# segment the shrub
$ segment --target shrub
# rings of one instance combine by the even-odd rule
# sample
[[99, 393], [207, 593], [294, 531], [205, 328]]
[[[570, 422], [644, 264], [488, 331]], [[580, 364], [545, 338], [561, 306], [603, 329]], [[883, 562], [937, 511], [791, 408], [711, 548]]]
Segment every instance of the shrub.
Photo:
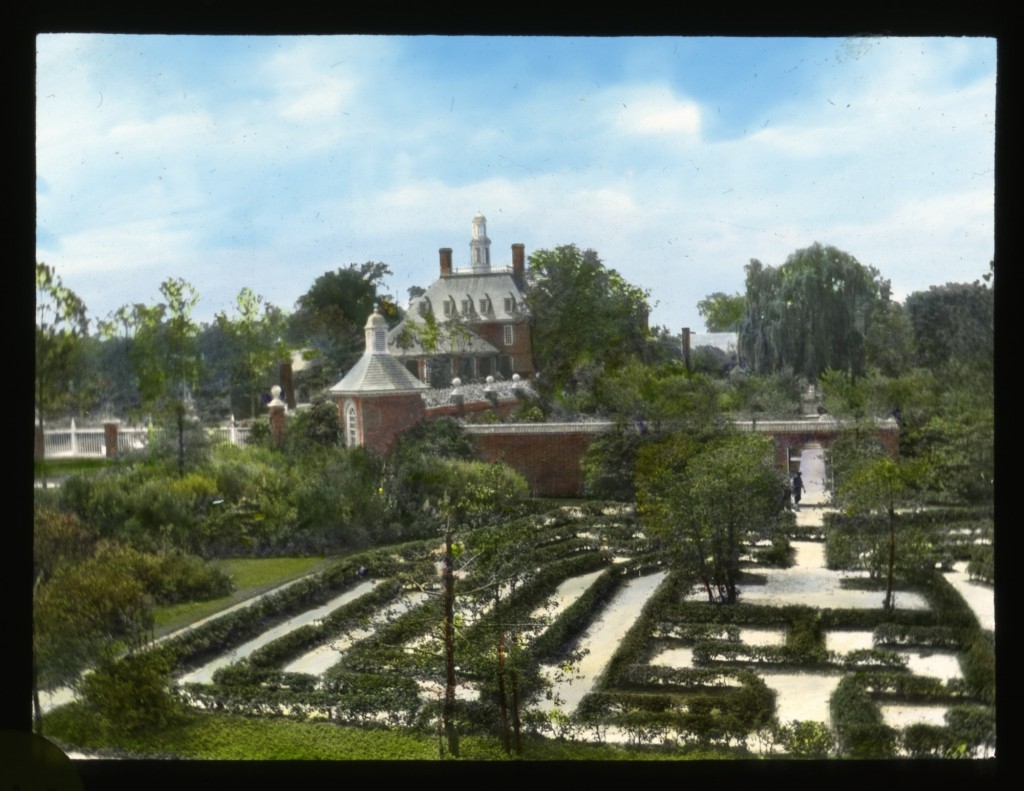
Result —
[[141, 652], [128, 655], [120, 659], [106, 660], [83, 679], [80, 691], [86, 706], [98, 713], [105, 727], [111, 731], [133, 733], [161, 728], [175, 719], [182, 711], [180, 703], [171, 691], [171, 667], [164, 657], [155, 653]]
[[802, 759], [825, 759], [833, 756], [836, 749], [835, 740], [830, 730], [822, 723], [814, 721], [803, 721], [793, 720], [787, 725], [778, 726], [776, 737], [782, 744], [790, 757]]

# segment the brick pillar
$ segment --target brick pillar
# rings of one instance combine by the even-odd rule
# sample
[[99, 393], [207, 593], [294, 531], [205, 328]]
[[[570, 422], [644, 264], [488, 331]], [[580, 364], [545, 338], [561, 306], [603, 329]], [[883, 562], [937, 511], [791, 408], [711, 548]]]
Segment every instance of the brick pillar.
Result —
[[115, 422], [105, 422], [104, 427], [105, 453], [106, 459], [115, 459], [118, 455], [118, 424]]
[[285, 433], [285, 416], [286, 404], [280, 399], [281, 391], [281, 387], [275, 384], [271, 389], [272, 400], [268, 403], [269, 418], [270, 422], [271, 438], [274, 445], [279, 446], [283, 444]]

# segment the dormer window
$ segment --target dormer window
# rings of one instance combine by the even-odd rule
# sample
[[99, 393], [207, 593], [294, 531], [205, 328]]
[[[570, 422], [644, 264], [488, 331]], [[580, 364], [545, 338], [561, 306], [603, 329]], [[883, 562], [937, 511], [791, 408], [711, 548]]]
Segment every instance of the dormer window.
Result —
[[467, 315], [471, 313], [472, 307], [472, 299], [463, 299], [461, 305], [461, 311], [463, 315]]
[[486, 314], [490, 312], [490, 298], [484, 298], [479, 300], [479, 312], [482, 314]]
[[449, 299], [444, 302], [444, 313], [445, 317], [451, 317], [454, 312], [454, 304], [453, 300]]
[[511, 297], [506, 297], [504, 300], [504, 305], [505, 313], [510, 314], [514, 313], [515, 307], [515, 300]]

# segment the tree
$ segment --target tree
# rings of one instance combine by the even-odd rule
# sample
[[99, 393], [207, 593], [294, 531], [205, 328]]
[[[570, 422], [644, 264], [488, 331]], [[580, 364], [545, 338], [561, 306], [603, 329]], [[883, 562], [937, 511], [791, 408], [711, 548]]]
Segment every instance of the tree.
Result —
[[438, 518], [444, 540], [444, 562], [442, 576], [443, 636], [445, 664], [445, 694], [442, 711], [442, 717], [448, 750], [454, 757], [459, 755], [459, 743], [455, 717], [455, 565], [462, 546], [456, 552], [456, 538], [458, 533], [480, 527], [489, 517], [510, 512], [513, 505], [526, 497], [528, 489], [525, 479], [507, 465], [449, 459], [438, 459], [422, 472], [421, 486], [432, 495], [425, 507]]
[[587, 391], [606, 373], [616, 370], [632, 357], [642, 357], [647, 349], [649, 304], [647, 292], [628, 283], [615, 269], [607, 269], [593, 250], [580, 251], [574, 244], [550, 250], [539, 250], [530, 256], [525, 296], [533, 324], [533, 346], [539, 385], [546, 396], [572, 400], [576, 396], [582, 397], [581, 406], [594, 408]]
[[746, 304], [745, 297], [738, 293], [729, 296], [723, 292], [714, 292], [697, 303], [698, 312], [705, 320], [707, 332], [738, 332], [742, 320], [745, 314]]
[[255, 417], [258, 393], [268, 384], [268, 374], [275, 363], [287, 356], [287, 350], [281, 338], [284, 331], [284, 316], [280, 310], [246, 287], [242, 289], [236, 299], [236, 317], [232, 318], [223, 313], [216, 314], [216, 324], [227, 340], [229, 349], [229, 374], [235, 387], [248, 395], [250, 417]]
[[882, 512], [886, 515], [889, 535], [887, 569], [887, 586], [883, 607], [888, 610], [895, 609], [894, 588], [894, 572], [896, 560], [896, 506], [913, 487], [918, 477], [917, 466], [906, 462], [900, 463], [879, 454], [860, 459], [852, 464], [848, 472], [842, 475], [837, 485], [837, 497], [844, 511], [851, 515], [875, 512]]
[[648, 525], [648, 530], [668, 547], [680, 569], [696, 575], [711, 601], [735, 603], [738, 597], [739, 559], [751, 542], [772, 535], [784, 512], [788, 483], [786, 474], [774, 467], [770, 440], [748, 435], [726, 435], [706, 443], [686, 434], [679, 434], [643, 450], [638, 465], [638, 510]]
[[861, 265], [851, 254], [816, 243], [790, 255], [781, 267], [766, 267], [755, 259], [746, 268], [746, 315], [740, 326], [740, 344], [744, 357], [755, 371], [762, 373], [778, 371], [786, 367], [813, 379], [829, 367], [859, 376], [865, 372], [864, 346], [876, 313], [888, 303], [890, 286], [873, 267]]
[[989, 286], [976, 282], [972, 284], [949, 283], [910, 294], [905, 301], [905, 309], [912, 331], [918, 365], [934, 369], [956, 362], [974, 367], [990, 376], [994, 365], [994, 291]]
[[36, 261], [35, 276], [36, 318], [35, 337], [35, 402], [39, 432], [44, 431], [46, 417], [57, 392], [67, 392], [72, 389], [69, 373], [88, 331], [88, 321], [84, 302], [71, 290], [64, 286], [52, 267]]
[[889, 301], [875, 315], [865, 339], [865, 363], [868, 369], [878, 370], [883, 376], [894, 377], [899, 376], [913, 366], [914, 356], [911, 327], [904, 307], [898, 303]]
[[683, 431], [696, 435], [712, 431], [719, 412], [717, 405], [718, 394], [713, 383], [705, 375], [689, 373], [679, 362], [651, 366], [634, 359], [627, 362], [619, 371], [604, 378], [597, 396], [614, 418], [615, 425], [597, 437], [587, 450], [583, 462], [586, 490], [589, 495], [632, 501], [634, 497], [634, 469], [640, 448], [668, 433]]
[[399, 320], [398, 309], [391, 297], [381, 292], [384, 278], [392, 274], [388, 266], [379, 262], [369, 262], [359, 265], [353, 264], [319, 276], [309, 290], [298, 299], [295, 312], [291, 318], [292, 337], [295, 343], [311, 345], [324, 357], [331, 369], [332, 375], [349, 369], [363, 353], [365, 324], [376, 306], [390, 323]]
[[200, 296], [193, 286], [182, 278], [169, 278], [160, 285], [160, 292], [165, 301], [151, 307], [140, 303], [120, 308], [102, 327], [108, 337], [122, 331], [129, 342], [128, 351], [138, 387], [140, 409], [145, 411], [154, 409], [174, 416], [177, 429], [179, 475], [184, 475], [185, 457], [185, 419], [192, 392], [196, 390], [202, 367], [197, 341], [198, 329], [190, 315]]
[[100, 547], [94, 556], [81, 562], [58, 566], [50, 577], [37, 575], [33, 599], [33, 682], [36, 727], [41, 729], [41, 712], [37, 690], [76, 683], [83, 668], [117, 652], [125, 646], [139, 646], [152, 629], [151, 599], [124, 559], [126, 551], [109, 544]]

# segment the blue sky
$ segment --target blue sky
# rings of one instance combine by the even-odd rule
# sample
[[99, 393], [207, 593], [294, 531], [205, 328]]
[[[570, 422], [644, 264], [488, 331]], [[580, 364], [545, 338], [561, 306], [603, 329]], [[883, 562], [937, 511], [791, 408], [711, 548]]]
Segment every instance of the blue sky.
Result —
[[468, 265], [471, 219], [478, 210], [486, 214], [494, 264], [509, 263], [515, 241], [532, 251], [570, 243], [594, 250], [629, 281], [652, 292], [652, 324], [702, 329], [696, 302], [713, 291], [743, 291], [744, 266], [752, 257], [772, 266], [815, 241], [840, 247], [891, 280], [896, 298], [932, 285], [977, 280], [993, 258], [996, 44], [993, 38], [654, 38], [312, 36], [284, 37], [48, 34], [37, 37], [37, 259], [49, 263], [100, 319], [124, 303], [159, 301], [159, 284], [169, 276], [188, 279], [202, 295], [195, 318], [208, 322], [247, 286], [288, 311], [322, 272], [372, 259], [390, 265], [389, 291], [404, 301], [409, 285], [427, 286], [438, 275], [438, 247], [453, 247], [455, 267]]

